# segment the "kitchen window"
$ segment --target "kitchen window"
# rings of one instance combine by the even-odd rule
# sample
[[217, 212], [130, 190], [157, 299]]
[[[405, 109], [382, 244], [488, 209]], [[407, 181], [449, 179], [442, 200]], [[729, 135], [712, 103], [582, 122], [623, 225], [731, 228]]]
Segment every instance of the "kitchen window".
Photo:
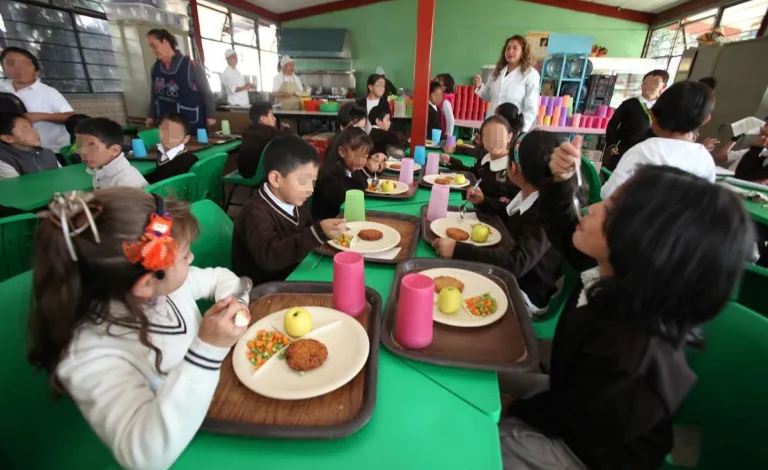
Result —
[[[40, 77], [45, 83], [63, 93], [84, 93], [121, 92], [122, 88], [116, 60], [112, 45], [108, 22], [103, 13], [100, 2], [84, 1], [72, 1], [73, 8], [59, 8], [39, 5], [31, 2], [11, 1], [0, 1], [0, 49], [13, 46], [27, 49], [38, 57], [41, 65]], [[35, 2], [47, 4], [51, 2]]]
[[250, 83], [258, 82], [257, 89], [261, 91], [271, 91], [272, 80], [277, 71], [277, 26], [261, 20], [242, 15], [226, 7], [209, 1], [198, 0], [198, 14], [201, 19], [200, 32], [206, 67], [209, 73], [209, 82], [214, 93], [221, 90], [220, 74], [228, 67], [224, 54], [227, 50], [234, 49], [238, 56], [238, 69]]

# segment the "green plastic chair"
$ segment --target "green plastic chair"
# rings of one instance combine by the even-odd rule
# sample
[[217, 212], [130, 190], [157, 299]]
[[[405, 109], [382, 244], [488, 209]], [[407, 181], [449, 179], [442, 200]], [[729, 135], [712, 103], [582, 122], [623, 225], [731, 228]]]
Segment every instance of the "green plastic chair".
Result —
[[245, 186], [250, 188], [249, 197], [250, 197], [255, 189], [259, 187], [266, 178], [264, 167], [264, 157], [266, 150], [269, 146], [269, 142], [262, 151], [256, 172], [253, 177], [249, 178], [243, 177], [237, 169], [223, 178], [223, 183], [231, 184], [233, 187], [226, 199], [224, 208], [227, 212], [232, 203], [232, 198], [238, 186]]
[[197, 175], [190, 173], [175, 176], [158, 182], [148, 186], [144, 189], [148, 192], [159, 195], [163, 197], [171, 197], [177, 200], [188, 202], [195, 202], [194, 195], [196, 191], [196, 185]]
[[700, 470], [746, 469], [768, 469], [768, 449], [765, 444], [765, 424], [768, 420], [768, 401], [765, 394], [768, 389], [768, 375], [765, 370], [768, 359], [768, 319], [746, 307], [730, 302], [716, 318], [704, 326], [705, 347], [703, 351], [688, 351], [688, 363], [699, 379], [684, 401], [675, 419], [676, 427], [696, 427], [701, 433], [699, 461], [695, 467], [675, 465], [669, 457], [662, 470], [689, 468]]
[[194, 200], [210, 199], [215, 201], [219, 201], [223, 200], [223, 191], [222, 176], [223, 170], [228, 158], [228, 153], [221, 153], [197, 162], [191, 167], [190, 172], [197, 175], [197, 181], [196, 188], [192, 193]]
[[603, 185], [605, 184], [613, 173], [612, 171], [605, 167], [601, 167], [600, 173], [602, 184]]
[[32, 214], [21, 214], [0, 219], [0, 250], [0, 281], [10, 278], [31, 268], [31, 264], [34, 236], [38, 221], [37, 215]]
[[59, 152], [64, 160], [66, 166], [75, 164], [73, 157], [77, 153], [77, 149], [76, 144], [71, 144], [60, 148]]
[[768, 269], [750, 263], [746, 268], [741, 280], [735, 292], [733, 300], [738, 303], [768, 318], [768, 278]]
[[147, 129], [143, 131], [138, 132], [138, 136], [144, 143], [147, 149], [157, 146], [160, 142], [160, 136], [158, 128], [153, 128], [151, 129]]
[[[201, 200], [190, 205], [191, 212], [197, 218], [200, 228], [200, 236], [191, 244], [191, 250], [194, 255], [193, 265], [202, 268], [213, 268], [218, 267], [231, 268], [231, 252], [233, 232], [233, 222], [217, 204], [209, 200]], [[213, 301], [204, 299], [197, 302], [200, 312], [204, 313], [213, 305]]]
[[544, 339], [548, 339], [554, 336], [555, 330], [561, 314], [579, 281], [580, 275], [576, 270], [567, 263], [563, 263], [563, 287], [551, 300], [546, 314], [533, 319], [533, 326], [537, 338]]
[[0, 441], [0, 452], [8, 462], [1, 467], [19, 470], [53, 469], [62, 470], [104, 470], [110, 466], [117, 467], [109, 451], [91, 429], [74, 403], [66, 397], [54, 400], [48, 376], [45, 372], [36, 373], [27, 361], [27, 326], [31, 303], [32, 271], [28, 271], [0, 283], [0, 296], [3, 300], [3, 311], [0, 317], [0, 366], [4, 379], [3, 385], [0, 389]]
[[582, 160], [581, 170], [586, 182], [589, 186], [589, 192], [588, 201], [590, 205], [601, 201], [601, 187], [602, 185], [597, 170], [591, 161], [585, 157], [581, 156]]

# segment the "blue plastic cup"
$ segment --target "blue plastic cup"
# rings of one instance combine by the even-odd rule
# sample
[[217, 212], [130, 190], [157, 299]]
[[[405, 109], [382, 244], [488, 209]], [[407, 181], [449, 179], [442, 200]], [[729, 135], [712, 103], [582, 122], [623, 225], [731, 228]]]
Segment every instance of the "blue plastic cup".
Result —
[[198, 143], [208, 143], [209, 141], [208, 132], [207, 134], [207, 129], [203, 128], [199, 128], [198, 130], [197, 128], [197, 139]]
[[133, 157], [144, 158], [148, 156], [146, 147], [144, 142], [141, 138], [132, 139], [132, 143]]
[[416, 146], [414, 150], [414, 162], [422, 166], [422, 167], [425, 166], [426, 162], [426, 148], [423, 146]]
[[440, 129], [433, 129], [431, 132], [431, 139], [435, 144], [439, 144], [441, 142], [442, 134], [442, 130]]

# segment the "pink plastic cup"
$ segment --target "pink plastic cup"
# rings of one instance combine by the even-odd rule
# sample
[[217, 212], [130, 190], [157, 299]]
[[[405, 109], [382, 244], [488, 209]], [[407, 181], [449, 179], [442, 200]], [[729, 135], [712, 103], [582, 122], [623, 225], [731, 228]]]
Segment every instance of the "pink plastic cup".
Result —
[[442, 185], [433, 185], [431, 190], [427, 214], [426, 216], [428, 221], [432, 221], [446, 217], [449, 199], [450, 189], [448, 186]]
[[573, 121], [572, 122], [572, 126], [576, 128], [577, 128], [581, 127], [582, 123], [582, 115], [579, 113], [574, 113], [572, 116]]
[[611, 108], [613, 107], [609, 108], [608, 107], [607, 116], [609, 119], [612, 118], [615, 112], [615, 108]]
[[410, 158], [403, 158], [401, 161], [401, 166], [399, 178], [399, 181], [408, 185], [408, 186], [412, 186], [413, 182], [414, 160]]
[[581, 127], [584, 128], [591, 128], [592, 126], [592, 116], [582, 116], [581, 123]]
[[418, 349], [426, 347], [432, 342], [433, 334], [434, 288], [434, 280], [428, 277], [420, 274], [408, 274], [401, 280], [397, 309], [395, 331], [395, 340], [403, 346], [412, 349]]
[[364, 271], [364, 260], [361, 254], [354, 252], [339, 252], [334, 256], [333, 263], [333, 271], [332, 294], [333, 308], [352, 316], [357, 316], [364, 312], [366, 308]]
[[439, 173], [440, 154], [433, 152], [428, 154], [427, 159], [425, 171], [424, 175], [430, 175]]

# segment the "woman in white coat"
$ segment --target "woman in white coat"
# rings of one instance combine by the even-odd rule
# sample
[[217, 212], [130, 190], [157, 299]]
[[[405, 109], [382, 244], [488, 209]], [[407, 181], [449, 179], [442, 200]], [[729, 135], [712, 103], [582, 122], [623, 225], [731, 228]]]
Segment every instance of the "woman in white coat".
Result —
[[494, 115], [495, 109], [501, 104], [509, 102], [517, 106], [524, 118], [524, 131], [528, 131], [536, 121], [540, 92], [540, 74], [532, 65], [531, 48], [526, 39], [518, 34], [506, 40], [499, 59], [488, 83], [484, 84], [482, 78], [478, 75], [473, 79], [477, 95], [482, 99], [491, 103], [486, 116]]

